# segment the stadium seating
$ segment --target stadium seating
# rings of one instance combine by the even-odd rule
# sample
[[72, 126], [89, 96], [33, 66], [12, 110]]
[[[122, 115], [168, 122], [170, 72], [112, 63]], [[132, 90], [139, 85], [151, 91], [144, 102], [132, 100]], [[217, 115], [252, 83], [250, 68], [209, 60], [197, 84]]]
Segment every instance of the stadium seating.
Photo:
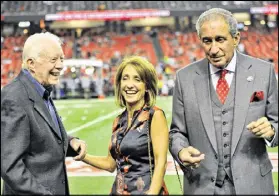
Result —
[[[114, 76], [116, 69], [115, 63], [120, 61], [123, 57], [130, 55], [137, 55], [144, 56], [154, 64], [154, 66], [158, 66], [160, 59], [157, 58], [155, 49], [149, 36], [144, 33], [135, 35], [131, 34], [125, 35], [119, 35], [112, 33], [114, 34], [100, 35], [91, 37], [86, 34], [77, 40], [80, 44], [81, 58], [95, 58], [101, 60], [110, 66], [109, 74], [107, 70], [103, 74]], [[170, 68], [172, 74], [178, 69], [196, 60], [203, 58], [204, 54], [199, 44], [198, 38], [195, 32], [182, 33], [180, 32], [175, 33], [167, 32], [159, 32], [158, 35], [159, 42], [163, 52], [164, 58], [173, 59], [173, 65], [165, 61], [166, 66]], [[241, 32], [242, 36], [241, 42], [244, 44], [246, 53], [259, 58], [273, 61], [274, 63], [276, 73], [278, 73], [278, 28], [271, 33], [265, 33], [257, 31], [245, 31]], [[21, 67], [21, 52], [26, 36], [13, 36], [4, 38], [3, 48], [1, 50], [1, 86], [5, 85], [10, 80], [18, 74]], [[70, 58], [74, 57], [73, 50], [74, 52], [74, 40], [69, 36], [62, 37], [64, 43], [63, 48], [66, 58]], [[118, 58], [118, 61], [113, 61], [113, 58]]]

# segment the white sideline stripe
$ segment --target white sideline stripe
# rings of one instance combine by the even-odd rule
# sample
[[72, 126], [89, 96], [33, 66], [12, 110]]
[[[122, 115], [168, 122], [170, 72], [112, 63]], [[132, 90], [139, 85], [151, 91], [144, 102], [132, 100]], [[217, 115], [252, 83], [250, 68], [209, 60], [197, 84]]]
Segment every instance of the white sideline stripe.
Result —
[[94, 119], [94, 120], [83, 125], [73, 129], [69, 131], [68, 130], [68, 134], [72, 134], [79, 131], [83, 129], [91, 126], [97, 123], [101, 122], [114, 116], [118, 114], [122, 111], [122, 109], [118, 109], [120, 110], [117, 110], [104, 116]]

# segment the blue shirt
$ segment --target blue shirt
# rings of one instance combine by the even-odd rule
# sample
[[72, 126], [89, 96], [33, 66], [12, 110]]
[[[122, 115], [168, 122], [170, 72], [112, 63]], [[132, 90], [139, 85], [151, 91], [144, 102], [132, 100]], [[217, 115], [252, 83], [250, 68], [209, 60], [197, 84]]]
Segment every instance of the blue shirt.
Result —
[[45, 91], [47, 91], [30, 73], [28, 70], [24, 69], [23, 70], [24, 74], [26, 75], [29, 80], [33, 83], [37, 91], [40, 96], [44, 101], [50, 113], [54, 123], [59, 131], [58, 130], [58, 134], [61, 138], [61, 132], [57, 117], [57, 116], [54, 109], [54, 104], [53, 106], [51, 98], [49, 95], [48, 98], [45, 98], [44, 93], [45, 95]]

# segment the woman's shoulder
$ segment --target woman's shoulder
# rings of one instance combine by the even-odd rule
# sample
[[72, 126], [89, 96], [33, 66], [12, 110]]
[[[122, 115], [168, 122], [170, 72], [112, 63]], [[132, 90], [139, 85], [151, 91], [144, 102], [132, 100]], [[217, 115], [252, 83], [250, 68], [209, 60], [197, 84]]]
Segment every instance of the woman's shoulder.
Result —
[[164, 115], [165, 115], [165, 113], [163, 109], [155, 105], [155, 106], [152, 107], [150, 111], [154, 116], [155, 112], [156, 114], [160, 113]]
[[151, 110], [155, 111], [153, 112], [160, 111], [164, 112], [163, 109], [155, 105], [151, 107]]

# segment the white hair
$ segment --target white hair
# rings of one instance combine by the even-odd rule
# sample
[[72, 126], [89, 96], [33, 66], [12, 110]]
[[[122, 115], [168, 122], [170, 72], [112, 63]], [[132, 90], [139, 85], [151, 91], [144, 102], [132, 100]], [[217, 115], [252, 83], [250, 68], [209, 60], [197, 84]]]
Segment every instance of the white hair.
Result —
[[42, 43], [41, 45], [42, 40], [50, 40], [55, 42], [59, 45], [61, 46], [63, 44], [59, 37], [49, 32], [41, 32], [43, 33], [38, 33], [34, 34], [27, 38], [24, 45], [22, 55], [22, 68], [28, 68], [27, 61], [30, 58], [37, 58], [42, 54], [44, 47], [43, 49]]
[[231, 12], [227, 10], [220, 8], [212, 8], [202, 13], [198, 19], [196, 24], [196, 28], [198, 36], [200, 37], [200, 30], [203, 24], [208, 21], [216, 20], [216, 18], [220, 17], [224, 19], [224, 21], [228, 24], [229, 28], [229, 31], [233, 38], [234, 37], [235, 37], [238, 32], [237, 25], [237, 21]]

